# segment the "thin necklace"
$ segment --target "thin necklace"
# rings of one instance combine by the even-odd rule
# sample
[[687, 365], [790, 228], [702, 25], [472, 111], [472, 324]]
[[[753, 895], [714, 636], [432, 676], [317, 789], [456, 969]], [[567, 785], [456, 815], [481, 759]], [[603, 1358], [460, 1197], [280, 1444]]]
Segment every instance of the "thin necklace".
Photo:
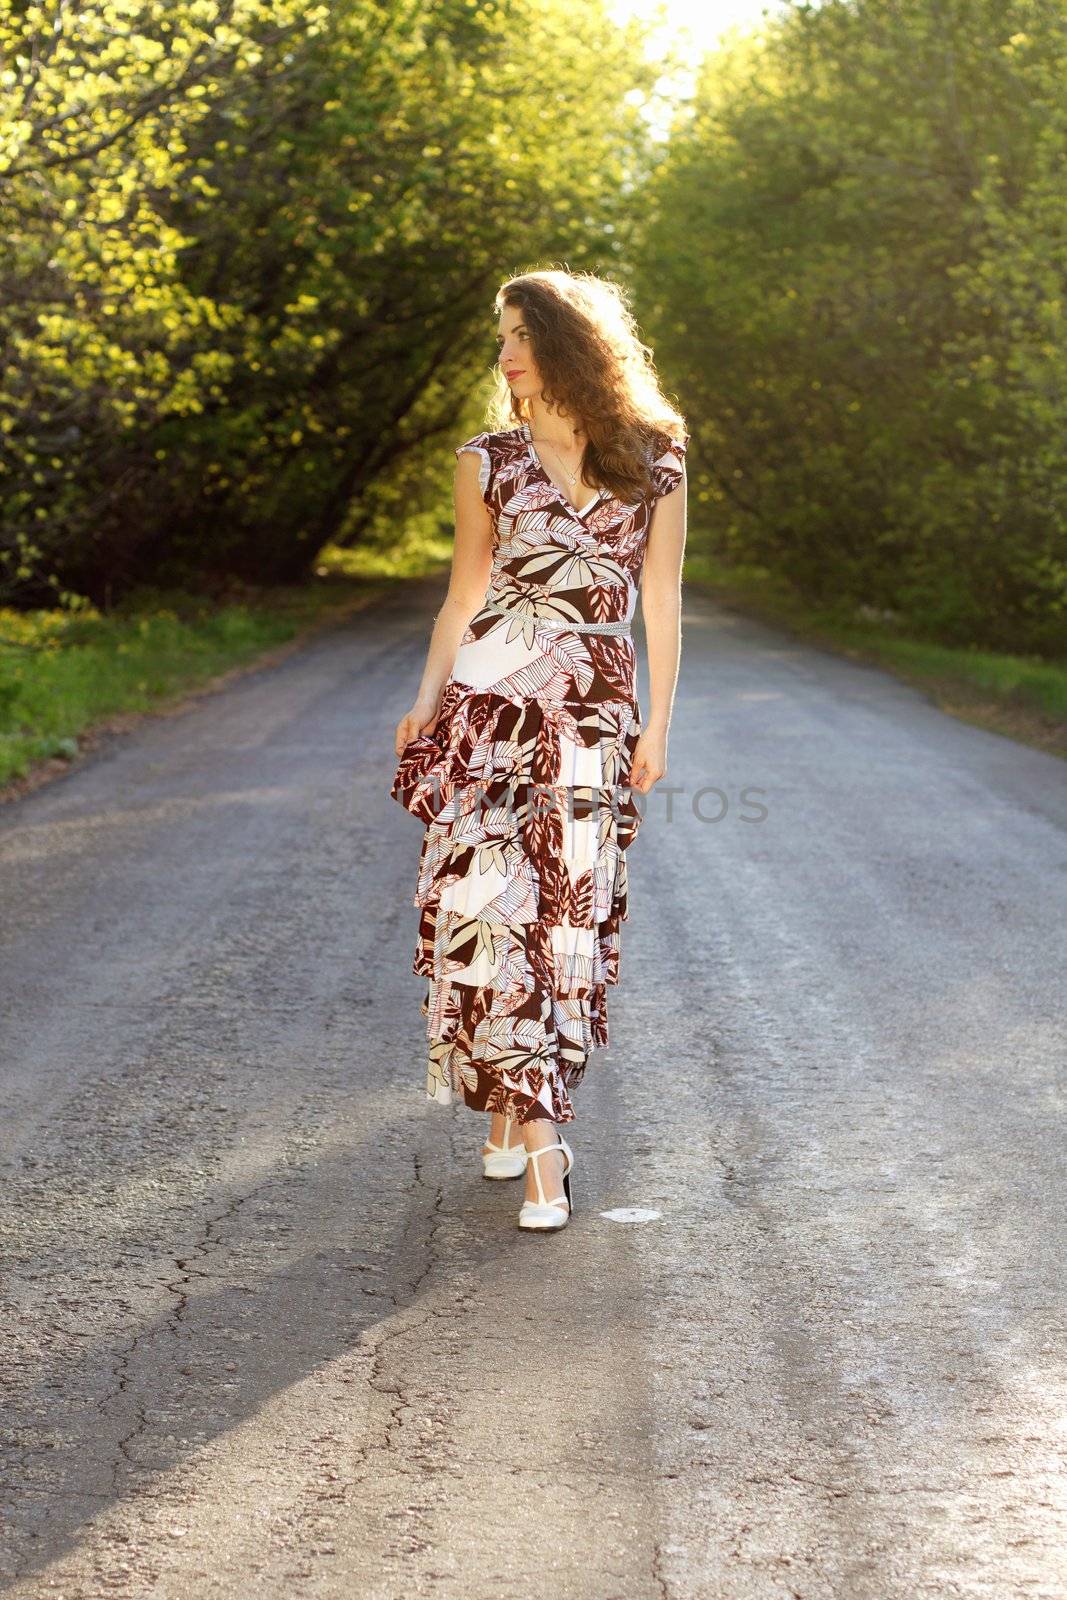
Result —
[[[577, 471], [572, 473], [563, 461], [555, 447], [547, 439], [542, 442], [547, 445], [553, 452], [560, 464], [572, 487], [577, 482]], [[581, 465], [579, 461], [579, 470]]]

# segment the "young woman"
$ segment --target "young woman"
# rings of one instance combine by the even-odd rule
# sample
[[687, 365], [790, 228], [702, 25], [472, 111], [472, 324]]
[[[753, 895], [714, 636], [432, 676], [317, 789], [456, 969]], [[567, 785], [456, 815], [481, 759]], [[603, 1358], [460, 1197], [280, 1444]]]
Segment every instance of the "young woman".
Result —
[[[620, 923], [627, 919], [627, 852], [642, 819], [632, 789], [646, 795], [663, 774], [680, 651], [680, 577], [686, 530], [685, 423], [661, 393], [651, 358], [618, 287], [593, 275], [551, 270], [522, 274], [496, 293], [498, 386], [489, 421], [502, 424], [456, 446], [454, 557], [448, 593], [435, 622], [418, 694], [396, 728], [397, 767], [390, 793], [425, 824], [415, 902], [422, 912], [413, 971], [425, 977], [430, 1099], [491, 1113], [482, 1159], [487, 1178], [526, 1177], [519, 1227], [558, 1230], [571, 1216], [574, 1155], [560, 1128], [575, 1117], [571, 1098], [592, 1049], [608, 1045], [607, 986], [619, 983]], [[649, 667], [649, 716], [642, 725], [630, 626], [640, 585]]]

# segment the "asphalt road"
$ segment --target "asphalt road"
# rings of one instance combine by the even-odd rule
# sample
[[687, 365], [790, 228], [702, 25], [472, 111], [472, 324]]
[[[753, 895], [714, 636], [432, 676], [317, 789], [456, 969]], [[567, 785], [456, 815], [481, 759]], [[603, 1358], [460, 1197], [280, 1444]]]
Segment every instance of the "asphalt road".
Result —
[[[517, 1230], [521, 1186], [481, 1179], [482, 1116], [425, 1101], [422, 984], [410, 971], [419, 826], [388, 797], [394, 724], [413, 694], [440, 588], [425, 584], [312, 641], [305, 650], [111, 742], [85, 766], [0, 811], [4, 1324], [0, 1591], [15, 1597], [326, 1597], [591, 1600], [898, 1600], [1067, 1596], [1067, 1386], [1064, 1092], [1067, 1051], [1067, 764], [952, 719], [880, 671], [811, 649], [690, 595], [668, 777], [652, 795], [630, 857], [632, 893], [608, 1050], [594, 1054], [577, 1100], [574, 1222], [558, 1236]], [[644, 1222], [605, 1216], [620, 1207], [656, 1213]]]

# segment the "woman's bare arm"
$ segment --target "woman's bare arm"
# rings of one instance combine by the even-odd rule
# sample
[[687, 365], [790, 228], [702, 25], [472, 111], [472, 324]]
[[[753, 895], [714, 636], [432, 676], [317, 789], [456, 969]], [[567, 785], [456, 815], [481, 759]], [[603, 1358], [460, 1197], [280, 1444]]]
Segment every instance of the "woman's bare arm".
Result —
[[630, 781], [640, 792], [647, 792], [666, 773], [667, 741], [680, 659], [681, 641], [681, 575], [687, 528], [687, 479], [683, 462], [681, 479], [674, 489], [657, 500], [653, 512], [642, 572], [641, 600], [649, 668], [649, 711], [636, 747]]
[[421, 731], [432, 731], [439, 714], [441, 698], [468, 622], [483, 603], [491, 574], [493, 525], [491, 515], [482, 495], [479, 476], [480, 458], [467, 450], [457, 457], [454, 485], [455, 537], [449, 588], [432, 630], [424, 671], [413, 706], [398, 723], [396, 733], [396, 752], [399, 757], [405, 745]]

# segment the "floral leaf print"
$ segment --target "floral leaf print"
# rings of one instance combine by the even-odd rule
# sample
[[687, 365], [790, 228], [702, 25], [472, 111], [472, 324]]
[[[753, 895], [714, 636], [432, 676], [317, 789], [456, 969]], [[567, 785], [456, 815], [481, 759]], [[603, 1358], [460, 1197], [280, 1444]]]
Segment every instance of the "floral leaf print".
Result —
[[527, 475], [525, 464], [520, 456], [503, 461], [498, 468], [496, 479], [496, 494], [501, 514], [513, 515], [516, 501], [522, 495]]
[[391, 793], [404, 807], [427, 821], [431, 821], [436, 804], [432, 775], [439, 766], [443, 752], [442, 740], [436, 731], [428, 733], [419, 733], [404, 745], [394, 776]]
[[570, 673], [579, 694], [586, 694], [592, 682], [594, 669], [587, 649], [582, 640], [565, 634], [563, 637], [553, 638], [545, 647], [547, 653], [566, 670]]
[[524, 512], [509, 541], [509, 551], [512, 558], [551, 547], [567, 550], [570, 546], [561, 529], [558, 516], [548, 511], [529, 506]]
[[479, 874], [483, 876], [494, 870], [503, 876], [507, 870], [507, 860], [503, 846], [498, 842], [487, 842], [476, 849], [473, 853], [474, 863]]
[[536, 1051], [545, 1044], [545, 1029], [542, 1021], [529, 1018], [518, 1018], [512, 1024], [512, 1031], [511, 1038], [515, 1045], [523, 1046], [529, 1050]]
[[532, 700], [542, 695], [547, 701], [560, 698], [565, 694], [569, 678], [552, 656], [542, 652], [524, 666], [508, 674], [506, 678], [500, 680], [501, 688], [511, 695], [526, 696]]
[[[539, 624], [547, 622], [580, 622], [586, 619], [580, 602], [569, 600], [563, 592], [553, 593], [550, 589], [539, 586], [514, 584], [502, 587], [497, 593], [496, 602], [523, 620]], [[584, 598], [584, 591], [576, 591], [580, 598]]]
[[543, 1074], [546, 1068], [554, 1066], [552, 1051], [548, 1040], [543, 1040], [539, 1046], [526, 1047], [514, 1046], [501, 1052], [494, 1057], [494, 1065], [515, 1075], [526, 1075], [534, 1084], [538, 1073]]
[[593, 926], [593, 913], [595, 902], [594, 873], [587, 869], [579, 875], [571, 887], [570, 922], [573, 927], [589, 928]]
[[527, 866], [525, 874], [510, 879], [500, 893], [482, 910], [482, 915], [498, 924], [508, 925], [532, 921], [537, 914], [536, 895], [536, 880], [531, 867]]
[[476, 941], [478, 954], [485, 954], [489, 960], [495, 964], [496, 960], [496, 947], [493, 929], [487, 921], [478, 919], [476, 923], [477, 931]]
[[596, 582], [619, 582], [620, 569], [616, 563], [599, 557], [588, 556], [574, 552], [561, 551], [553, 547], [544, 549], [517, 564], [516, 576], [521, 582], [550, 582], [555, 589], [570, 589], [589, 585]]
[[630, 515], [617, 520], [612, 541], [612, 552], [622, 567], [630, 573], [635, 583], [639, 577], [647, 544], [649, 529], [647, 514], [642, 514], [643, 507], [634, 507]]
[[522, 614], [516, 611], [515, 615], [507, 620], [504, 625], [506, 629], [505, 638], [507, 643], [512, 643], [516, 638], [521, 638], [527, 649], [532, 651], [535, 647], [537, 635], [536, 624], [536, 619], [531, 616]]
[[598, 852], [605, 852], [610, 844], [614, 843], [616, 831], [616, 822], [609, 803], [602, 806], [598, 823]]
[[532, 775], [534, 761], [538, 745], [538, 738], [540, 727], [539, 723], [517, 746], [518, 755], [517, 770], [526, 775]]
[[428, 1030], [432, 1036], [442, 1040], [451, 1040], [461, 1026], [462, 1016], [451, 983], [444, 981], [431, 984], [427, 1004]]
[[541, 785], [550, 785], [556, 782], [559, 774], [561, 757], [561, 748], [558, 728], [550, 717], [546, 716], [542, 721], [536, 736], [531, 772], [533, 783]]
[[543, 793], [535, 791], [535, 803], [531, 801], [524, 831], [524, 844], [528, 854], [535, 863], [551, 856], [562, 856], [564, 832], [562, 820], [556, 806], [546, 804]]
[[604, 735], [604, 713], [602, 707], [594, 706], [576, 715], [568, 708], [564, 708], [567, 719], [567, 732], [572, 741], [590, 748], [600, 743]]
[[540, 866], [541, 915], [557, 926], [569, 919], [570, 903], [570, 878], [565, 864], [557, 858], [546, 858]]
[[497, 600], [506, 607], [525, 614], [533, 614], [536, 606], [551, 597], [553, 592], [550, 587], [521, 583], [515, 580], [508, 567], [495, 591]]
[[[543, 621], [555, 623], [570, 623], [579, 624], [587, 619], [580, 605], [562, 594], [544, 599], [539, 606], [539, 616]], [[555, 629], [548, 629], [545, 634], [546, 639], [551, 640], [555, 635]]]
[[550, 1020], [554, 991], [553, 982], [554, 972], [551, 945], [551, 933], [544, 920], [540, 920], [531, 929], [532, 936], [527, 947], [529, 961], [535, 984], [533, 1000], [540, 1002], [543, 1011]]
[[430, 1046], [428, 1055], [429, 1083], [438, 1087], [442, 1093], [449, 1094], [451, 1090], [451, 1080], [449, 1064], [454, 1052], [454, 1047], [450, 1041], [434, 1041]]
[[597, 671], [608, 684], [622, 696], [632, 692], [634, 669], [632, 645], [612, 636], [587, 635], [587, 648]]
[[520, 942], [515, 941], [510, 945], [502, 956], [499, 964], [496, 989], [496, 1003], [500, 1006], [501, 1021], [510, 1021], [510, 1013], [525, 1003], [533, 987], [532, 972]]
[[611, 741], [602, 751], [602, 773], [604, 786], [608, 789], [615, 789], [623, 780], [622, 761], [618, 741]]
[[555, 984], [560, 994], [574, 996], [588, 992], [593, 982], [593, 965], [592, 958], [579, 952], [557, 951], [555, 955]]
[[587, 1045], [591, 1032], [588, 1000], [580, 995], [560, 998], [555, 1005], [555, 1025], [558, 1033], [570, 1041], [583, 1046]]
[[591, 586], [588, 592], [592, 620], [605, 621], [616, 620], [618, 613], [615, 608], [621, 595], [625, 598], [626, 590], [624, 585], [599, 583]]
[[444, 956], [460, 967], [471, 965], [483, 953], [495, 964], [496, 954], [493, 931], [489, 923], [475, 917], [457, 917], [454, 928], [447, 936], [444, 947]]
[[473, 1035], [473, 1046], [478, 1055], [482, 1057], [492, 1054], [493, 1047], [508, 1047], [511, 1042], [513, 1026], [509, 1018], [496, 1015], [490, 1012], [485, 1015], [478, 1024]]
[[689, 443], [687, 434], [683, 440], [671, 439], [667, 449], [656, 461], [653, 467], [654, 491], [656, 495], [661, 497], [671, 492], [681, 480], [683, 469], [683, 460]]

